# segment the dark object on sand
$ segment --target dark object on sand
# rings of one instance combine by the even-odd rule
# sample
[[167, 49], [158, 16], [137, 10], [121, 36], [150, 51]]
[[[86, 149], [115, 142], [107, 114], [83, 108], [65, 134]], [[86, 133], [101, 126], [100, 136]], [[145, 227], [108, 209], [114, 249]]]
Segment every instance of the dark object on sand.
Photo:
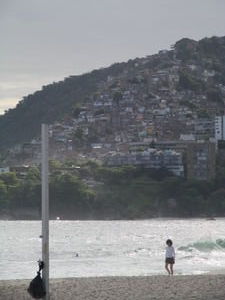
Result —
[[37, 276], [31, 281], [29, 286], [27, 290], [30, 295], [34, 298], [36, 299], [40, 299], [44, 297], [46, 295], [45, 286], [44, 288], [44, 283], [41, 276], [41, 271], [44, 267], [44, 263], [41, 261], [39, 261], [39, 271], [37, 272]]

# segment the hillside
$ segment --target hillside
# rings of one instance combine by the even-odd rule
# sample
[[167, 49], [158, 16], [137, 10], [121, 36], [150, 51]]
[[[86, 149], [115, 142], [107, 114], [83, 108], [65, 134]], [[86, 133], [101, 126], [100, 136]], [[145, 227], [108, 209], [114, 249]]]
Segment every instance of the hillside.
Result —
[[[172, 131], [176, 137], [177, 133], [173, 124], [174, 120], [179, 123], [179, 118], [175, 111], [178, 107], [186, 111], [186, 122], [188, 117], [192, 120], [195, 113], [197, 118], [203, 116], [212, 116], [224, 113], [225, 91], [225, 37], [213, 37], [196, 41], [188, 39], [179, 40], [169, 52], [164, 50], [155, 55], [134, 59], [124, 63], [115, 64], [107, 68], [96, 70], [90, 73], [78, 76], [70, 76], [62, 81], [45, 86], [41, 90], [23, 98], [15, 108], [7, 111], [0, 119], [0, 138], [1, 142], [0, 149], [3, 150], [30, 140], [40, 134], [40, 124], [44, 122], [52, 124], [57, 121], [62, 121], [68, 118], [76, 118], [79, 114], [76, 109], [87, 103], [89, 106], [101, 95], [106, 94], [113, 99], [115, 111], [121, 110], [126, 93], [130, 92], [131, 97], [135, 98], [139, 104], [137, 108], [138, 113], [143, 114], [140, 107], [146, 114], [154, 109], [164, 109], [170, 103], [166, 126], [171, 128], [166, 137], [163, 127], [153, 133], [164, 139], [169, 138]], [[126, 121], [119, 122], [116, 127], [111, 127], [113, 112], [110, 117], [110, 127], [116, 131], [125, 131]], [[113, 135], [110, 131], [99, 132], [99, 136]], [[139, 131], [143, 131], [136, 121], [130, 125], [137, 126]], [[138, 134], [131, 136], [133, 140], [141, 138]], [[92, 142], [95, 141], [92, 134], [89, 138]], [[155, 115], [145, 117], [155, 119]], [[183, 133], [189, 133], [189, 128]], [[159, 104], [157, 99], [161, 99]]]
[[71, 76], [59, 82], [47, 85], [42, 87], [42, 90], [36, 92], [23, 98], [14, 109], [10, 109], [2, 116], [0, 116], [0, 132], [1, 144], [0, 149], [4, 149], [15, 145], [18, 143], [23, 143], [40, 134], [40, 124], [45, 122], [48, 123], [53, 123], [54, 121], [62, 119], [64, 115], [70, 113], [74, 105], [85, 102], [86, 97], [96, 91], [98, 82], [104, 79], [110, 71], [115, 74], [120, 73], [123, 64], [119, 65], [115, 65], [107, 70], [100, 70], [79, 76]]

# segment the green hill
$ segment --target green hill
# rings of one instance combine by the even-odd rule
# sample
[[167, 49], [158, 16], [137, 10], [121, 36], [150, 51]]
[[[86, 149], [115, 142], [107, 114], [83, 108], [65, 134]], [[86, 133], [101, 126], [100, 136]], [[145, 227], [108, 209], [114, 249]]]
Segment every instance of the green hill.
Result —
[[71, 76], [59, 82], [47, 85], [42, 87], [42, 90], [36, 92], [23, 98], [14, 109], [9, 109], [5, 114], [0, 117], [0, 136], [1, 142], [0, 149], [4, 149], [13, 146], [18, 143], [22, 143], [28, 141], [40, 133], [40, 127], [41, 123], [52, 123], [63, 118], [67, 115], [72, 113], [74, 108], [79, 103], [84, 103], [86, 98], [97, 90], [97, 84], [107, 76], [110, 75], [116, 76], [122, 70], [124, 63], [117, 64], [105, 69], [95, 70], [90, 73], [78, 76]]

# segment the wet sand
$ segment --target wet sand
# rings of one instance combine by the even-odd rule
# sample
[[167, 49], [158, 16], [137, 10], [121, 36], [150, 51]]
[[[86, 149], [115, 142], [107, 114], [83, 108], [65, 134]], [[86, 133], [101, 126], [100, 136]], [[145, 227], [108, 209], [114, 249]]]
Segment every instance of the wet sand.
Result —
[[[166, 276], [132, 277], [108, 277], [86, 278], [77, 278], [55, 279], [50, 280], [50, 299], [59, 300], [134, 300], [207, 300], [225, 300], [225, 275], [205, 275], [183, 276], [175, 276], [171, 277], [164, 275]], [[4, 280], [0, 282], [0, 300], [21, 300], [32, 299], [28, 294], [27, 290], [30, 280]]]

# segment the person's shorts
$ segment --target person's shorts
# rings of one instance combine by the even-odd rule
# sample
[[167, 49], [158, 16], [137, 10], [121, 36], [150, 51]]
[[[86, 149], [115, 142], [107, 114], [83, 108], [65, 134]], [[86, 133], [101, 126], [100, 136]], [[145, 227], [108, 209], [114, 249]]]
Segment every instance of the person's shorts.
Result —
[[175, 264], [175, 261], [173, 257], [171, 258], [166, 258], [165, 263], [170, 264]]

